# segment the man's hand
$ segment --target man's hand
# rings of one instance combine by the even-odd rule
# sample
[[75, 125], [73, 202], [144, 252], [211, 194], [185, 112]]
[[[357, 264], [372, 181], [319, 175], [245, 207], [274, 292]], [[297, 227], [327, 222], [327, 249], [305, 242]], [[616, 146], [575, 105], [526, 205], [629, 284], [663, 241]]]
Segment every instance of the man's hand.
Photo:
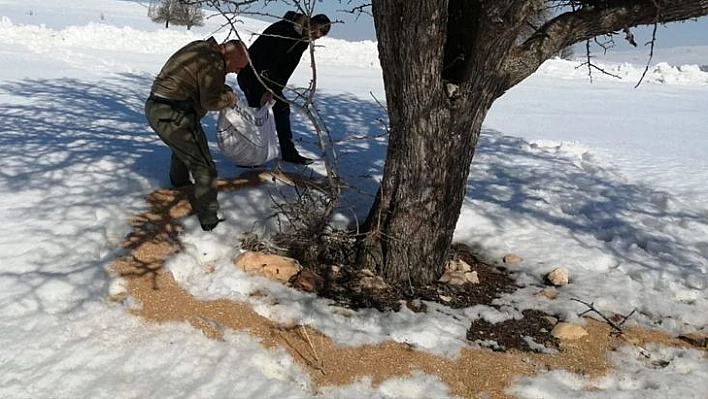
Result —
[[234, 106], [238, 101], [238, 96], [233, 92], [228, 92], [227, 94], [229, 98], [229, 104], [230, 106]]
[[260, 103], [261, 105], [262, 106], [269, 102], [273, 100], [273, 95], [271, 92], [267, 91], [262, 95]]

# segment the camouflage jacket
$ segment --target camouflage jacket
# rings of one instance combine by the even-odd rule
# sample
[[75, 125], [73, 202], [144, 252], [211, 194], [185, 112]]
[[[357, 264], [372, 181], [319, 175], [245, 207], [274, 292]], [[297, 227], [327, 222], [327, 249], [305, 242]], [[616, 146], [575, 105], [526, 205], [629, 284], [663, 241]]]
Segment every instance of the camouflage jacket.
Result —
[[202, 117], [209, 111], [216, 111], [229, 106], [229, 99], [228, 92], [232, 91], [230, 87], [225, 84], [225, 63], [215, 39], [211, 37], [206, 40], [194, 41], [184, 46], [169, 58], [155, 79], [151, 91], [159, 96], [174, 100], [190, 100], [197, 114]]

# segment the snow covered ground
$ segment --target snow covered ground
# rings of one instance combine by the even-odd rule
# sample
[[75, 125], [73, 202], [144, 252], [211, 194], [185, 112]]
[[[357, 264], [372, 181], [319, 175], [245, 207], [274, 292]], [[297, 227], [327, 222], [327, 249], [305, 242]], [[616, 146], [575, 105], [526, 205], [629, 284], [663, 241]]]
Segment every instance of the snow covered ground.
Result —
[[[472, 168], [467, 196], [455, 235], [458, 241], [480, 249], [492, 260], [512, 251], [525, 259], [513, 267], [527, 287], [498, 301], [507, 311], [476, 307], [445, 315], [361, 311], [343, 321], [326, 301], [248, 276], [231, 266], [240, 233], [263, 221], [271, 211], [268, 190], [260, 187], [219, 195], [227, 221], [211, 233], [202, 232], [194, 218], [185, 218], [184, 250], [166, 264], [183, 287], [199, 298], [228, 298], [251, 303], [257, 312], [275, 321], [312, 325], [341, 344], [354, 345], [395, 340], [441, 355], [454, 355], [465, 344], [465, 330], [474, 318], [504, 320], [527, 308], [538, 308], [578, 323], [582, 306], [569, 298], [583, 298], [603, 311], [624, 314], [637, 309], [630, 322], [681, 334], [708, 326], [708, 180], [708, 113], [708, 74], [698, 67], [708, 64], [708, 47], [686, 49], [692, 57], [656, 54], [643, 84], [635, 89], [646, 59], [624, 58], [602, 60], [605, 69], [623, 79], [594, 74], [592, 84], [578, 63], [553, 59], [495, 103], [488, 117]], [[122, 253], [121, 242], [129, 230], [128, 219], [146, 209], [142, 196], [165, 185], [169, 151], [146, 126], [142, 110], [152, 79], [169, 55], [187, 42], [214, 34], [222, 39], [218, 19], [209, 19], [206, 27], [166, 30], [146, 19], [147, 4], [115, 0], [0, 0], [0, 217], [4, 222], [0, 234], [0, 396], [11, 398], [102, 398], [187, 397], [307, 398], [318, 396], [306, 374], [281, 351], [268, 351], [246, 332], [228, 332], [224, 342], [210, 340], [185, 323], [150, 324], [127, 313], [126, 305], [106, 300], [110, 279], [106, 268]], [[526, 398], [601, 397], [700, 398], [708, 391], [708, 364], [703, 351], [657, 347], [653, 350], [672, 362], [664, 369], [651, 369], [626, 350], [613, 354], [614, 372], [598, 381], [558, 371], [519, 380], [509, 393]], [[375, 43], [322, 39], [318, 44], [318, 104], [334, 136], [380, 135], [383, 114], [373, 98], [385, 99]], [[345, 198], [364, 216], [383, 168], [384, 138], [342, 142], [340, 171], [349, 184], [362, 190]], [[375, 387], [360, 383], [327, 391], [327, 397], [417, 398], [440, 397], [447, 387], [420, 375]], [[568, 269], [574, 278], [554, 302], [535, 296], [544, 274], [559, 265]], [[294, 121], [304, 152], [316, 155], [315, 137], [302, 117]], [[221, 176], [236, 176], [241, 171], [222, 157], [213, 146]], [[280, 304], [275, 306], [248, 295], [258, 289], [268, 290]], [[248, 19], [241, 33], [246, 40], [266, 24]], [[290, 83], [304, 86], [310, 79], [305, 61]], [[215, 119], [212, 115], [203, 121], [213, 143]], [[213, 261], [217, 271], [206, 275], [199, 265]], [[337, 219], [347, 221], [353, 214], [343, 212]], [[311, 168], [322, 174], [321, 162]]]

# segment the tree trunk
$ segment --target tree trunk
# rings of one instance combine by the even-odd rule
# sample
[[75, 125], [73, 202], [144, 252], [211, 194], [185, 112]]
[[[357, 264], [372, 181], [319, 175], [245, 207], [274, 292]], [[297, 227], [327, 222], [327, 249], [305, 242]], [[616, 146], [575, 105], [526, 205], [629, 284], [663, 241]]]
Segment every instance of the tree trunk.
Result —
[[[464, 99], [452, 100], [444, 88], [450, 82], [443, 80], [447, 11], [447, 1], [373, 1], [373, 8], [391, 128], [382, 184], [364, 227], [368, 233], [359, 252], [361, 266], [378, 269], [388, 283], [417, 286], [432, 282], [442, 274], [465, 193], [471, 162], [484, 118], [493, 101], [495, 90], [483, 89]], [[498, 86], [491, 77], [486, 83], [489, 87]]]
[[469, 114], [456, 114], [438, 109], [424, 107], [419, 103], [412, 101], [399, 105], [401, 112], [411, 117], [406, 128], [394, 128], [391, 132], [388, 155], [383, 180], [375, 202], [368, 215], [365, 229], [368, 233], [364, 249], [366, 267], [379, 270], [387, 282], [416, 286], [427, 284], [439, 278], [442, 273], [465, 194], [471, 161], [487, 107], [478, 107]]

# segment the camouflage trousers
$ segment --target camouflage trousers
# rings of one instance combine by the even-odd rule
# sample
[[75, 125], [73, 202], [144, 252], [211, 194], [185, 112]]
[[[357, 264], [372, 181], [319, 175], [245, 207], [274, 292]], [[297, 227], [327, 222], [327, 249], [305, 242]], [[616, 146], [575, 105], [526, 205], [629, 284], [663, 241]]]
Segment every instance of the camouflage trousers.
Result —
[[217, 170], [210, 152], [206, 136], [196, 112], [188, 103], [163, 99], [151, 95], [145, 103], [145, 113], [148, 123], [164, 143], [168, 145], [172, 152], [169, 176], [172, 184], [176, 187], [190, 185], [190, 172], [194, 182], [194, 193], [190, 200], [193, 209], [202, 225], [218, 222], [217, 211], [219, 207], [217, 196], [218, 192], [217, 181]]

